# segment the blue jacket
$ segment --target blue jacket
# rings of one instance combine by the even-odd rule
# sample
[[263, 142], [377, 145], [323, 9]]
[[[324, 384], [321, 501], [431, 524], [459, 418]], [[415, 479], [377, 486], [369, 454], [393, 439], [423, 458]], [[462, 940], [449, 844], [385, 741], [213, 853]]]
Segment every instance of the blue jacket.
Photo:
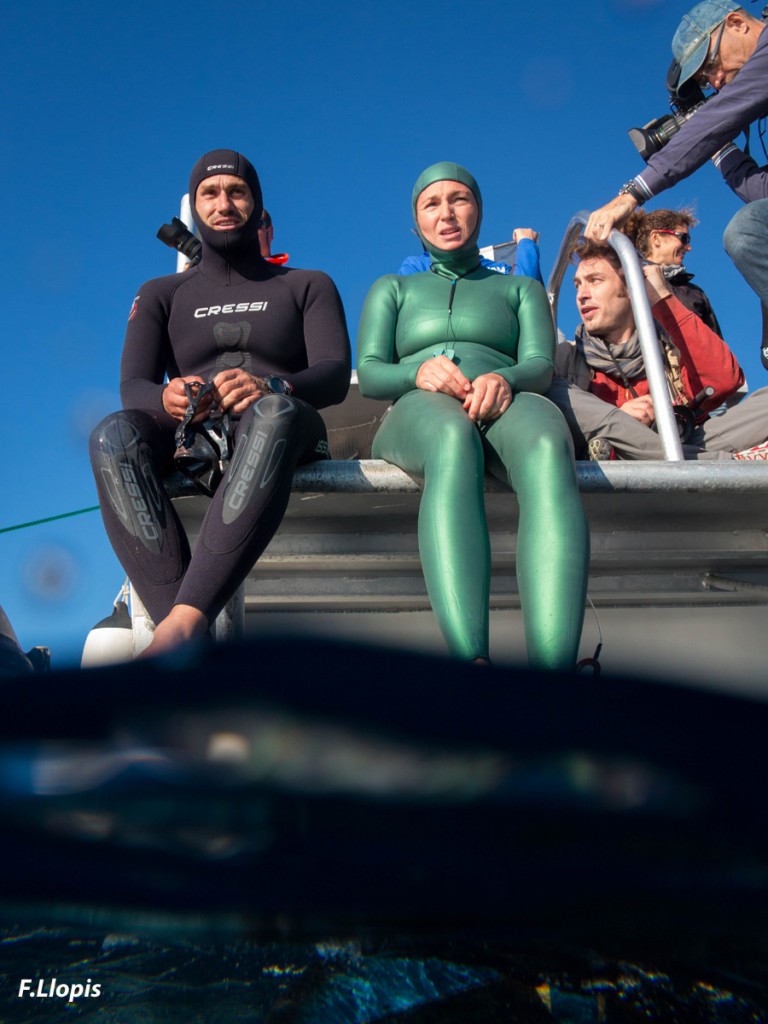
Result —
[[759, 167], [754, 159], [734, 144], [729, 144], [712, 159], [715, 165], [720, 171], [725, 181], [738, 196], [745, 202], [751, 202], [759, 199], [768, 198], [768, 167]]
[[[516, 258], [513, 268], [508, 264], [481, 258], [481, 265], [502, 274], [509, 274], [532, 277], [543, 284], [540, 267], [539, 249], [537, 244], [531, 239], [524, 238], [517, 243]], [[417, 256], [406, 257], [397, 272], [401, 276], [428, 271], [430, 266], [429, 254], [425, 252]]]

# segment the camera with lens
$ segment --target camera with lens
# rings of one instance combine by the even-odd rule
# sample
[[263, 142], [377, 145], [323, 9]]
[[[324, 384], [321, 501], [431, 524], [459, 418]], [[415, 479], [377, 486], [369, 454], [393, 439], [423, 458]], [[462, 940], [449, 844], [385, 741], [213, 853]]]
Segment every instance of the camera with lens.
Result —
[[684, 444], [690, 441], [697, 426], [697, 420], [694, 412], [690, 407], [682, 405], [673, 405], [672, 410], [675, 423], [681, 443]]
[[677, 404], [673, 405], [672, 410], [681, 443], [685, 444], [690, 441], [703, 416], [698, 411], [703, 402], [712, 397], [715, 389], [711, 386], [707, 386], [698, 393], [690, 404], [686, 405]]
[[696, 81], [692, 78], [679, 87], [680, 64], [674, 59], [667, 73], [666, 85], [670, 96], [671, 113], [651, 121], [641, 128], [631, 128], [628, 133], [631, 140], [642, 157], [646, 161], [655, 153], [663, 148], [680, 128], [708, 99]]
[[191, 267], [200, 262], [202, 251], [202, 243], [187, 227], [178, 217], [173, 217], [171, 224], [163, 224], [157, 233], [157, 238], [170, 247], [175, 249], [188, 258]]

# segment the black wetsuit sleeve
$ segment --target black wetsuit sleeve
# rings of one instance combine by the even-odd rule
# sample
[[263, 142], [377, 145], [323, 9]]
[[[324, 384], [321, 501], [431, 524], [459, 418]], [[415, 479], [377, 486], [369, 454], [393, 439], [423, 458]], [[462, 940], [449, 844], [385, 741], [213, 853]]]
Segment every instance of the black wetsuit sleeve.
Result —
[[171, 300], [175, 289], [182, 279], [180, 274], [178, 278], [166, 277], [154, 279], [141, 286], [130, 311], [123, 348], [120, 375], [120, 391], [123, 407], [162, 411], [162, 395], [165, 376], [173, 377], [179, 375], [173, 359], [168, 330]]
[[304, 345], [307, 365], [305, 369], [280, 374], [293, 386], [293, 395], [318, 409], [342, 402], [348, 391], [351, 373], [351, 348], [343, 305], [337, 289], [330, 277], [321, 271], [295, 271], [285, 279], [303, 316]]

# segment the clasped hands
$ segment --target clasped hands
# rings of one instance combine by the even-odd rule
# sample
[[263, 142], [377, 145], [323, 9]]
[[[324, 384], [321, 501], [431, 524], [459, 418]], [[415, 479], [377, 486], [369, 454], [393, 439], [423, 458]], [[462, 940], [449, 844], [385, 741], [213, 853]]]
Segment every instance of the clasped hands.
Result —
[[[220, 372], [212, 379], [213, 387], [211, 392], [202, 398], [193, 422], [197, 422], [206, 418], [215, 403], [223, 413], [240, 414], [261, 397], [270, 392], [265, 378], [254, 376], [241, 369], [228, 369]], [[182, 420], [189, 404], [184, 383], [202, 385], [206, 382], [200, 376], [175, 377], [166, 386], [162, 395], [162, 403], [166, 412], [175, 419]]]
[[652, 427], [655, 420], [655, 415], [653, 403], [650, 393], [632, 398], [627, 401], [620, 407], [621, 411], [635, 419], [647, 427]]
[[483, 374], [470, 381], [446, 355], [439, 355], [428, 360], [419, 367], [416, 378], [416, 386], [421, 390], [444, 393], [462, 402], [463, 406], [469, 417], [473, 422], [492, 420], [502, 415], [510, 405], [512, 400], [512, 389], [508, 382], [496, 372]]

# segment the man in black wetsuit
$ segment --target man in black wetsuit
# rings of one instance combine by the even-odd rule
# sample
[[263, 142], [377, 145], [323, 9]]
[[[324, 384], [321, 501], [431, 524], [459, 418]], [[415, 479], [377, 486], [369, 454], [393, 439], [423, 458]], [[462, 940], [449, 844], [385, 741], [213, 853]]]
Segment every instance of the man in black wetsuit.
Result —
[[[204, 634], [276, 532], [287, 505], [295, 465], [327, 456], [326, 431], [317, 409], [342, 402], [348, 390], [351, 362], [349, 341], [341, 299], [331, 279], [322, 272], [286, 268], [266, 262], [260, 254], [258, 232], [264, 202], [256, 170], [244, 156], [228, 149], [205, 153], [191, 171], [189, 194], [204, 253], [199, 264], [183, 273], [153, 279], [142, 286], [130, 312], [121, 365], [121, 410], [99, 423], [91, 436], [91, 458], [104, 522], [111, 544], [157, 627], [148, 653], [155, 654]], [[213, 411], [232, 416], [235, 450], [230, 465], [214, 493], [193, 552], [161, 481], [173, 466], [176, 430], [188, 410], [190, 392], [211, 381], [211, 391], [200, 402], [194, 422], [199, 423]]]

